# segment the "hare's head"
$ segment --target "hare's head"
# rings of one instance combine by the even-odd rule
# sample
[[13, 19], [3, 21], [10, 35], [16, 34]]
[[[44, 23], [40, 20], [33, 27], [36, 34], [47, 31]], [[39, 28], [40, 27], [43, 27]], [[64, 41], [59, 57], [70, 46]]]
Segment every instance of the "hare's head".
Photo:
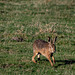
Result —
[[50, 39], [48, 39], [49, 45], [49, 50], [52, 54], [53, 53], [56, 51], [55, 41], [56, 43], [57, 35], [53, 40], [53, 41], [49, 38], [51, 37], [47, 37]]

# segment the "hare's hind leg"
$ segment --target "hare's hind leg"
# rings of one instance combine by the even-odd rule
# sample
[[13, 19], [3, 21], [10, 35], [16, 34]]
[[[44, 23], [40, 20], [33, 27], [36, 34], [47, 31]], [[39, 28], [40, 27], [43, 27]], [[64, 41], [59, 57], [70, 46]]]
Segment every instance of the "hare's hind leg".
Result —
[[38, 60], [40, 60], [40, 53], [38, 53], [38, 57], [37, 55]]
[[35, 64], [36, 63], [35, 58], [34, 60], [35, 56], [39, 53], [34, 53], [33, 58], [32, 56], [32, 60]]

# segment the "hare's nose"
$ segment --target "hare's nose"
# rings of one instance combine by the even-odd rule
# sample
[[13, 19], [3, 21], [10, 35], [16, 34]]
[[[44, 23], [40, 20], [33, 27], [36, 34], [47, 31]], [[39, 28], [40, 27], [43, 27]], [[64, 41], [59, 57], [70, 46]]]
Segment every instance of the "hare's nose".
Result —
[[54, 50], [54, 54], [56, 51], [57, 50]]

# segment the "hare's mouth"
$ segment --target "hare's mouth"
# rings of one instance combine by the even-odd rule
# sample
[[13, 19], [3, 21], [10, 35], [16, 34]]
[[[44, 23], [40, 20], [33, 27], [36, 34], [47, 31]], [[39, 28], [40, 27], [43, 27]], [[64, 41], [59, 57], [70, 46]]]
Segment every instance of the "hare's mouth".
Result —
[[54, 53], [56, 52], [55, 50]]
[[52, 53], [55, 53], [57, 51], [52, 51]]

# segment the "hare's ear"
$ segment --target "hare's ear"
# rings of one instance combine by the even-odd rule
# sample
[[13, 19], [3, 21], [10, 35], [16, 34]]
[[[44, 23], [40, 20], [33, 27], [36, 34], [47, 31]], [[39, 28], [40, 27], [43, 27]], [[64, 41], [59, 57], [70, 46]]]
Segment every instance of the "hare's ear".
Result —
[[56, 36], [53, 41], [53, 45], [56, 41], [57, 39], [57, 36]]
[[48, 41], [49, 43], [51, 39], [48, 35]]
[[48, 42], [50, 42], [51, 44], [51, 39], [48, 35]]

